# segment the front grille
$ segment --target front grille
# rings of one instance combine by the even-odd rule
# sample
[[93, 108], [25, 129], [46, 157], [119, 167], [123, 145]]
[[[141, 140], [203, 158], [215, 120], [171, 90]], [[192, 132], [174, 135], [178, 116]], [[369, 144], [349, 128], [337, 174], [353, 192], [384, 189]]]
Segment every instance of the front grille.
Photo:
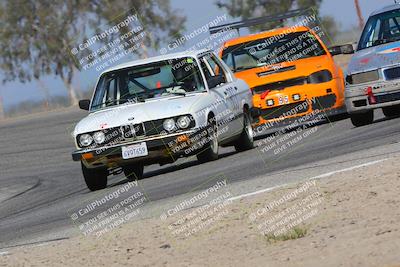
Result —
[[[126, 141], [130, 141], [139, 137], [143, 137], [145, 134], [143, 124], [133, 124], [131, 125], [125, 125], [120, 127], [116, 127], [107, 129], [100, 130], [105, 134], [105, 142], [99, 145], [95, 143], [93, 143], [87, 148], [92, 148], [92, 149], [104, 146], [110, 146], [125, 142]], [[82, 135], [78, 135], [77, 139], [78, 145], [79, 143], [79, 137]], [[93, 135], [96, 132], [91, 132], [87, 134]]]
[[315, 110], [321, 110], [333, 107], [335, 105], [337, 98], [335, 94], [328, 94], [330, 95], [321, 96], [314, 98], [312, 104], [312, 109]]
[[349, 76], [351, 77], [346, 80], [351, 84], [360, 84], [375, 81], [379, 80], [379, 74], [378, 70], [373, 70], [375, 71], [372, 71], [356, 74]]
[[[165, 119], [161, 119], [157, 120], [149, 121], [143, 123], [137, 124], [124, 125], [119, 127], [111, 128], [102, 130], [106, 136], [106, 141], [100, 145], [92, 143], [89, 147], [84, 147], [93, 149], [104, 146], [112, 145], [116, 145], [121, 143], [133, 141], [141, 138], [142, 137], [148, 137], [160, 135], [168, 133], [163, 129], [163, 123]], [[189, 126], [185, 129], [179, 129], [177, 125], [173, 133], [178, 133], [195, 127], [196, 123], [192, 115], [183, 115], [189, 117], [190, 121]], [[81, 134], [76, 137], [77, 143], [79, 144], [79, 139], [82, 134]], [[176, 122], [180, 116], [179, 116], [173, 118]], [[92, 135], [96, 132], [90, 132], [86, 134]]]
[[400, 67], [396, 67], [394, 68], [386, 69], [384, 72], [384, 73], [386, 80], [392, 80], [399, 79], [400, 77]]
[[143, 124], [136, 124], [134, 125], [125, 125], [120, 127], [122, 135], [124, 139], [130, 139], [138, 137], [143, 136], [145, 135], [144, 128]]
[[97, 145], [93, 144], [92, 146], [99, 147], [97, 146], [111, 145], [109, 144], [119, 143], [122, 139], [122, 133], [120, 128], [118, 127], [114, 128], [112, 128], [103, 130], [104, 133], [106, 137], [106, 139], [105, 143], [101, 145]]
[[280, 73], [293, 70], [296, 70], [296, 66], [290, 66], [286, 67], [283, 67], [270, 70], [263, 72], [257, 73], [258, 76], [261, 77], [273, 74]]
[[358, 100], [354, 101], [353, 102], [354, 107], [358, 107], [367, 106], [367, 100], [363, 99], [362, 100]]
[[288, 116], [297, 115], [305, 112], [309, 109], [309, 105], [307, 101], [300, 101], [302, 102], [298, 102], [277, 107], [261, 110], [261, 116], [266, 120], [278, 118], [281, 116]]
[[306, 78], [304, 77], [297, 77], [299, 78], [290, 79], [282, 81], [271, 83], [259, 86], [253, 88], [253, 91], [256, 93], [260, 93], [264, 92], [268, 90], [280, 90], [285, 89], [285, 88], [294, 86], [303, 85], [306, 83]]
[[103, 130], [106, 136], [106, 140], [105, 143], [104, 143], [99, 146], [113, 145], [117, 144], [144, 136], [144, 129], [143, 124], [132, 124], [128, 125], [125, 125], [120, 127], [116, 127], [108, 129]]
[[396, 101], [400, 100], [400, 92], [396, 92], [398, 93], [394, 93], [382, 95], [377, 95], [375, 96], [376, 102], [377, 104], [389, 102]]
[[164, 119], [159, 119], [161, 120], [157, 120], [144, 122], [144, 125], [147, 137], [148, 136], [157, 135], [162, 134], [160, 133], [164, 131], [163, 125]]

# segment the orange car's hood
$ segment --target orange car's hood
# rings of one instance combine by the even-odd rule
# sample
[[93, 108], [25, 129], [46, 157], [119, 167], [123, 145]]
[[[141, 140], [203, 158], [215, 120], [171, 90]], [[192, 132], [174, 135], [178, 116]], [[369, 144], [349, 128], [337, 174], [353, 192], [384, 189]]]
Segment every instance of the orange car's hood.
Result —
[[[315, 72], [327, 69], [332, 71], [332, 60], [328, 55], [321, 56], [303, 59], [291, 62], [286, 62], [279, 64], [271, 66], [266, 66], [260, 67], [234, 73], [236, 77], [244, 80], [248, 83], [251, 88], [262, 85], [286, 80], [301, 77], [306, 77]], [[261, 72], [264, 75], [260, 75]]]

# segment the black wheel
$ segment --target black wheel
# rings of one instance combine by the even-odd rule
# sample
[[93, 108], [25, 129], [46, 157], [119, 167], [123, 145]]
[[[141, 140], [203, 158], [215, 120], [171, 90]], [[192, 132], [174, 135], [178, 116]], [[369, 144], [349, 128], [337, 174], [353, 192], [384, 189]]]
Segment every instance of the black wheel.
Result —
[[372, 123], [374, 119], [374, 115], [373, 110], [369, 110], [368, 112], [362, 113], [351, 114], [350, 116], [352, 124], [357, 127], [364, 126]]
[[215, 119], [213, 117], [209, 118], [209, 127], [210, 125], [208, 137], [210, 140], [208, 144], [197, 154], [197, 159], [202, 163], [215, 160], [218, 159], [219, 143], [218, 144], [217, 131], [217, 127]]
[[254, 148], [254, 134], [251, 123], [250, 115], [246, 112], [245, 114], [244, 112], [244, 120], [243, 122], [244, 126], [243, 131], [240, 136], [238, 140], [236, 141], [234, 145], [236, 150], [239, 152], [247, 150]]
[[328, 117], [328, 121], [331, 122], [335, 122], [347, 119], [349, 118], [349, 114], [347, 113], [343, 113], [341, 114], [333, 115]]
[[94, 168], [92, 169], [88, 168], [81, 162], [83, 176], [87, 186], [91, 191], [94, 191], [103, 189], [107, 187], [107, 183], [108, 171], [106, 168]]
[[394, 105], [396, 106], [391, 106], [382, 108], [383, 114], [387, 117], [393, 117], [400, 116], [400, 105]]
[[143, 164], [137, 164], [135, 165], [131, 165], [122, 167], [124, 173], [126, 177], [129, 181], [133, 181], [142, 179], [143, 177], [144, 168]]

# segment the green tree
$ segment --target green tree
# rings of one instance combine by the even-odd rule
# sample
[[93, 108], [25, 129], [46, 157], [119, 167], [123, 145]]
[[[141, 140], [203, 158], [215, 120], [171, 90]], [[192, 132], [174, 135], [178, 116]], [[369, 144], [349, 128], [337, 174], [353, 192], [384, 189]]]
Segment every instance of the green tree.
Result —
[[[322, 0], [217, 0], [216, 5], [227, 12], [231, 17], [239, 17], [243, 19], [265, 16], [272, 16], [276, 14], [284, 13], [294, 9], [302, 9], [313, 8], [314, 11], [318, 13]], [[336, 35], [338, 31], [338, 26], [333, 17], [327, 16], [321, 18], [321, 22], [328, 35], [333, 39]], [[285, 22], [283, 21], [277, 21], [249, 28], [253, 32], [262, 31], [284, 26]]]
[[329, 36], [329, 40], [333, 43], [337, 42], [336, 38], [340, 31], [339, 32], [339, 28], [340, 28], [334, 17], [330, 16], [324, 16], [323, 18], [322, 16], [321, 22], [325, 31], [327, 32]]
[[[240, 17], [243, 19], [255, 17], [275, 15], [275, 14], [284, 13], [290, 10], [300, 8], [306, 8], [313, 7], [318, 10], [322, 0], [217, 0], [217, 6], [227, 11], [227, 13], [233, 17]], [[264, 26], [275, 27], [282, 26], [283, 22], [278, 21]]]
[[[3, 82], [13, 81], [28, 82], [34, 79], [39, 80], [42, 76], [54, 75], [61, 78], [67, 90], [71, 104], [77, 104], [77, 95], [73, 83], [74, 78], [81, 68], [77, 60], [71, 53], [71, 49], [76, 45], [86, 40], [102, 29], [114, 26], [115, 18], [126, 12], [138, 12], [148, 34], [142, 45], [152, 48], [156, 48], [169, 37], [178, 35], [183, 29], [184, 18], [171, 9], [169, 0], [155, 0], [151, 1], [131, 0], [119, 0], [115, 1], [101, 0], [3, 0], [0, 4], [0, 66], [3, 76]], [[107, 42], [117, 37], [111, 34], [101, 42]], [[117, 35], [123, 34], [129, 31], [128, 26], [120, 30]], [[140, 55], [144, 50], [138, 49], [133, 52]], [[90, 53], [91, 49], [87, 49], [85, 53]]]

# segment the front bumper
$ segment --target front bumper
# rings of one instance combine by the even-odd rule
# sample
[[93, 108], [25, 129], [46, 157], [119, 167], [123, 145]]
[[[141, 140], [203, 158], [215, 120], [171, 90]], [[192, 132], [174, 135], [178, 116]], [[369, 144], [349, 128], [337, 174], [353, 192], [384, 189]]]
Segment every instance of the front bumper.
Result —
[[[344, 107], [344, 89], [342, 86], [338, 86], [339, 80], [334, 78], [333, 80], [325, 83], [315, 84], [308, 84], [290, 87], [284, 89], [276, 93], [267, 95], [262, 101], [257, 95], [253, 96], [254, 104], [255, 108], [254, 113], [255, 117], [258, 113], [258, 118], [255, 122], [255, 126], [257, 126], [271, 122], [274, 122], [293, 119], [309, 114], [317, 113], [322, 111], [327, 112], [331, 110], [342, 110]], [[288, 96], [289, 103], [272, 106], [267, 106], [266, 101], [271, 98], [275, 103], [279, 103], [278, 99], [284, 96]], [[302, 97], [297, 101], [293, 101], [292, 96], [297, 93]]]
[[297, 127], [305, 125], [307, 128], [313, 125], [317, 125], [331, 120], [328, 118], [331, 117], [346, 114], [346, 107], [339, 107], [341, 108], [336, 108], [323, 111], [319, 111], [308, 113], [299, 117], [295, 117], [282, 120], [278, 121], [270, 121], [266, 123], [258, 124], [254, 125], [253, 127], [255, 138], [263, 137], [266, 135], [281, 131], [282, 133], [287, 132], [292, 129], [296, 129]]
[[[109, 147], [104, 147], [93, 149], [85, 149], [74, 151], [71, 158], [75, 161], [81, 161], [88, 167], [119, 167], [136, 163], [141, 163], [145, 165], [169, 163], [175, 162], [178, 158], [188, 156], [195, 154], [200, 145], [199, 143], [193, 142], [193, 138], [207, 129], [208, 128], [196, 129], [179, 133], [145, 139], [116, 145]], [[146, 142], [149, 155], [130, 159], [122, 159], [122, 147], [136, 144]]]
[[[389, 106], [398, 105], [400, 104], [400, 82], [374, 82], [372, 83], [368, 83], [361, 85], [351, 86], [347, 85], [345, 96], [345, 100], [348, 113], [355, 113]], [[367, 93], [368, 88], [371, 88], [376, 101], [376, 103], [372, 102], [370, 98]]]
[[261, 125], [270, 122], [278, 122], [290, 119], [294, 119], [300, 117], [310, 114], [321, 112], [328, 114], [328, 116], [335, 115], [341, 113], [345, 113], [346, 111], [343, 105], [337, 105], [338, 100], [336, 94], [327, 94], [327, 95], [316, 97], [311, 100], [307, 99], [289, 104], [284, 105], [273, 108], [266, 109], [256, 108], [253, 111], [253, 117], [259, 118], [255, 120], [255, 125]]

